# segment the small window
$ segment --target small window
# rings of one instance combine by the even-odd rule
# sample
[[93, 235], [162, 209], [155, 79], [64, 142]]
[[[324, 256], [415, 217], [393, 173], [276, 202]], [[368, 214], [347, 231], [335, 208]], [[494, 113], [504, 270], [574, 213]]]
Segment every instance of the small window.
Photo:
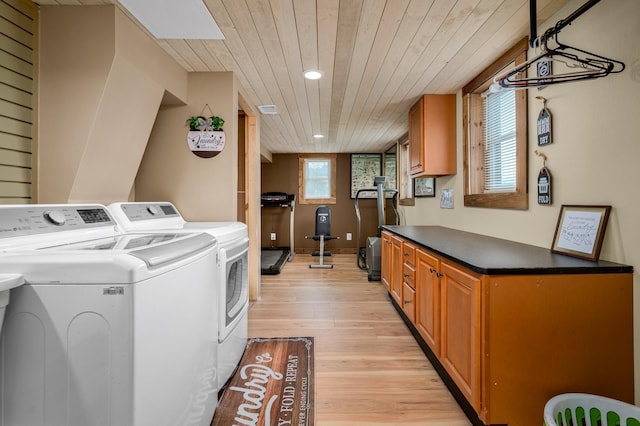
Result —
[[336, 184], [335, 180], [336, 172], [336, 154], [301, 154], [299, 157], [299, 202], [302, 204], [336, 204]]
[[528, 209], [528, 203], [526, 149], [527, 151], [527, 129], [526, 90], [503, 90], [495, 92], [488, 90], [495, 76], [526, 60], [527, 40], [524, 39], [484, 71], [463, 89], [463, 118], [465, 206], [519, 209]]

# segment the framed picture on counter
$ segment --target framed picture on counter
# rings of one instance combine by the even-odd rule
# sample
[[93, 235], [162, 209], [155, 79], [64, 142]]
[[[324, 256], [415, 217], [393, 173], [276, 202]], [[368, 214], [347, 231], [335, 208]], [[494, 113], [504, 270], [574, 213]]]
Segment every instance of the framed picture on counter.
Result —
[[431, 177], [424, 177], [420, 178], [414, 178], [414, 193], [415, 197], [435, 197], [435, 178]]
[[557, 253], [592, 261], [598, 261], [603, 242], [607, 224], [611, 209], [611, 206], [605, 205], [599, 206], [577, 205], [562, 205], [559, 216], [555, 232], [551, 251]]

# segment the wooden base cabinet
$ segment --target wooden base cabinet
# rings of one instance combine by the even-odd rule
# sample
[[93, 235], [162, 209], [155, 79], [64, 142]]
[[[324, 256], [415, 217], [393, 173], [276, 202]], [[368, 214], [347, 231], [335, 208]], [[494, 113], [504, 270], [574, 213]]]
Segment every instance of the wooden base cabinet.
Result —
[[403, 301], [402, 308], [405, 313], [407, 317], [411, 322], [415, 322], [416, 302], [416, 292], [408, 283], [403, 283], [403, 295], [402, 299]]
[[547, 400], [560, 393], [577, 392], [598, 394], [634, 404], [632, 278], [630, 274], [595, 274], [492, 276], [487, 279], [483, 297], [485, 326], [483, 332], [485, 339], [483, 347], [482, 386], [486, 409], [485, 424], [540, 425], [539, 416]]
[[398, 305], [402, 306], [403, 280], [402, 276], [403, 272], [403, 265], [402, 246], [403, 240], [393, 235], [391, 235], [389, 239], [390, 243], [389, 255], [390, 263], [388, 267], [389, 269], [389, 292]]
[[439, 358], [440, 355], [440, 262], [438, 258], [429, 254], [423, 250], [419, 249], [416, 252], [416, 318], [415, 325], [417, 330], [434, 354]]
[[[389, 238], [390, 256], [383, 255], [382, 262], [388, 262], [392, 272], [407, 270], [403, 262], [403, 244], [413, 244], [415, 252], [414, 286], [401, 276], [392, 279], [390, 293], [414, 329], [439, 362], [437, 369], [444, 370], [468, 405], [484, 425], [540, 426], [545, 401], [560, 393], [578, 392], [599, 394], [630, 403], [634, 403], [633, 316], [633, 273], [573, 273], [569, 271], [522, 275], [487, 275], [478, 273], [413, 242], [392, 234]], [[395, 280], [400, 282], [400, 290], [396, 290]]]
[[403, 282], [402, 308], [405, 313], [411, 322], [415, 323], [416, 307], [416, 300], [415, 277], [416, 272], [415, 267], [415, 246], [403, 240], [402, 246], [403, 270], [402, 278]]
[[440, 361], [467, 400], [479, 414], [481, 410], [480, 401], [481, 334], [480, 279], [458, 267], [442, 261], [441, 268], [441, 346]]
[[[387, 232], [382, 232], [381, 237], [381, 259], [391, 259], [392, 252], [391, 248], [391, 234]], [[381, 280], [382, 284], [384, 284], [388, 291], [390, 291], [391, 273], [391, 261], [382, 261], [381, 264]]]

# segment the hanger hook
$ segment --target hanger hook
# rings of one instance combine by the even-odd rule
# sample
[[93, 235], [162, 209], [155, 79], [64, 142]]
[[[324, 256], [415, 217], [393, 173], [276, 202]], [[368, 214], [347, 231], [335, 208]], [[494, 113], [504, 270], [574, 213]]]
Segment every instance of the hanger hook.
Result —
[[546, 108], [546, 103], [547, 99], [541, 96], [536, 96], [536, 99], [542, 100], [543, 104], [543, 108]]
[[537, 150], [534, 151], [534, 152], [537, 156], [542, 157], [543, 161], [543, 168], [547, 168], [546, 167], [547, 156], [543, 153], [542, 153]]

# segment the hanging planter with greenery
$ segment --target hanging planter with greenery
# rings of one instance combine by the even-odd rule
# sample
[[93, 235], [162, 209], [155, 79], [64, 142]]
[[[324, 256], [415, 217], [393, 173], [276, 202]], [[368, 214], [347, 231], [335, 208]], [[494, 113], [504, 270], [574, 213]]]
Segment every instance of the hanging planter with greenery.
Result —
[[220, 117], [213, 115], [207, 118], [201, 115], [189, 117], [186, 122], [190, 130], [187, 136], [187, 142], [190, 149], [195, 155], [204, 158], [210, 158], [219, 154], [224, 147], [225, 141], [225, 135], [222, 128], [225, 121]]

